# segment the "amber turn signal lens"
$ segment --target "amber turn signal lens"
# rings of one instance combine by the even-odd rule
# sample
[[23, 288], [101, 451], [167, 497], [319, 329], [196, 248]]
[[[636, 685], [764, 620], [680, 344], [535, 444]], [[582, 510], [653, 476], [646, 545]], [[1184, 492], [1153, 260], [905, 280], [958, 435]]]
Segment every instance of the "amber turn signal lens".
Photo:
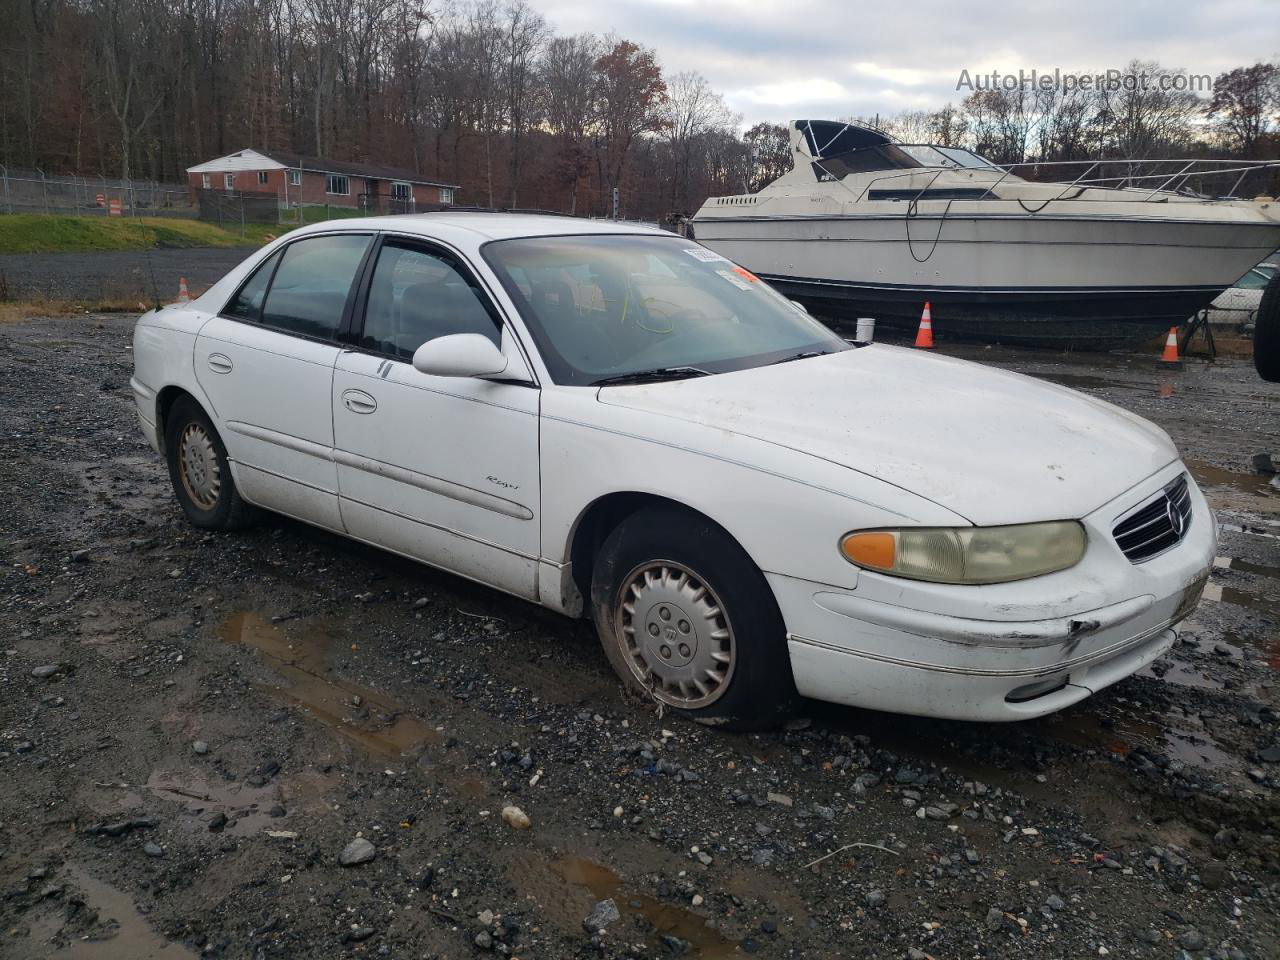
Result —
[[847, 559], [858, 566], [884, 570], [892, 570], [895, 564], [896, 554], [896, 538], [893, 533], [885, 532], [850, 533], [841, 541], [841, 551]]

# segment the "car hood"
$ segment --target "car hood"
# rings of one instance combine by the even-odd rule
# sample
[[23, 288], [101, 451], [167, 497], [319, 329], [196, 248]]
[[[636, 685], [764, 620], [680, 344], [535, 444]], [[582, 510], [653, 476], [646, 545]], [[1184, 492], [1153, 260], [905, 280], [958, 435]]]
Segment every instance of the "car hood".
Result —
[[599, 402], [730, 431], [847, 467], [923, 496], [981, 526], [1083, 517], [1177, 458], [1176, 448], [1160, 428], [1113, 405], [1060, 386], [969, 362], [879, 344], [820, 357], [689, 380], [601, 388]]

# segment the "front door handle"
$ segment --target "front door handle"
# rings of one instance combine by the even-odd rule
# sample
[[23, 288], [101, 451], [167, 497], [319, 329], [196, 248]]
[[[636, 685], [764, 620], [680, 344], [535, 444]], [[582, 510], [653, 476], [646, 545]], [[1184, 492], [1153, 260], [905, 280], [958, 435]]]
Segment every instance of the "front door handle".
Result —
[[219, 353], [211, 353], [208, 357], [208, 365], [213, 372], [221, 374], [226, 374], [231, 372], [233, 368], [233, 363], [229, 357]]
[[343, 391], [342, 400], [347, 408], [356, 414], [370, 414], [376, 411], [377, 407], [376, 399], [364, 391], [353, 389]]

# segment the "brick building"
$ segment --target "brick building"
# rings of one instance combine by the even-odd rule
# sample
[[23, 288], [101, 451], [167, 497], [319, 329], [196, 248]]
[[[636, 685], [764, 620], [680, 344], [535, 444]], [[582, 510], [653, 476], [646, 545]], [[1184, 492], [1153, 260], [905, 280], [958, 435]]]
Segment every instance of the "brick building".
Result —
[[325, 204], [379, 212], [411, 212], [416, 209], [432, 210], [453, 203], [457, 186], [427, 179], [408, 171], [374, 165], [327, 160], [274, 150], [267, 153], [246, 149], [187, 168], [188, 185], [194, 199], [201, 190], [225, 191], [229, 193], [274, 195], [284, 208], [302, 205]]

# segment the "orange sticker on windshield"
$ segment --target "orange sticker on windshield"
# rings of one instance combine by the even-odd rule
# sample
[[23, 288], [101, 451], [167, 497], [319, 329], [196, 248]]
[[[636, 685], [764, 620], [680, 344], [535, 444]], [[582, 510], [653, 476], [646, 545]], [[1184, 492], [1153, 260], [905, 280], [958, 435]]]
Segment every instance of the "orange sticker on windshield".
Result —
[[742, 267], [735, 265], [733, 267], [733, 272], [749, 281], [749, 282], [756, 283], [760, 282], [758, 277]]

